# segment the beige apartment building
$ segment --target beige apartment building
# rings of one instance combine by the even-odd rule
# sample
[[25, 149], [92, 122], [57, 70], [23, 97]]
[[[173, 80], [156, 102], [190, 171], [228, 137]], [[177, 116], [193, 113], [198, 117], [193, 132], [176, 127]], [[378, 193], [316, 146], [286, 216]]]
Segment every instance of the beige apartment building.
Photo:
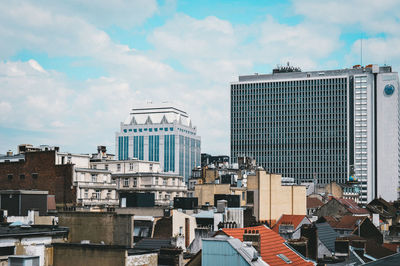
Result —
[[155, 194], [155, 205], [170, 205], [174, 197], [182, 197], [186, 196], [187, 188], [184, 181], [184, 177], [174, 174], [161, 172], [160, 163], [156, 162], [142, 161], [134, 159], [132, 160], [116, 160], [92, 162], [92, 168], [96, 168], [98, 170], [107, 170], [111, 172], [111, 175], [116, 184], [116, 188], [118, 192], [151, 192]]
[[101, 170], [85, 168], [75, 168], [74, 182], [77, 186], [77, 204], [81, 206], [87, 206], [91, 207], [96, 206], [114, 206], [118, 205], [118, 198], [116, 190], [117, 186], [116, 182], [112, 179], [110, 171], [106, 170]]
[[280, 218], [282, 214], [301, 215], [306, 215], [306, 186], [282, 185], [282, 179], [281, 175], [268, 173], [263, 170], [258, 170], [251, 174], [247, 175], [247, 186], [233, 186], [229, 184], [215, 184], [217, 183], [195, 184], [194, 196], [198, 198], [199, 205], [214, 205], [214, 195], [219, 194], [240, 195], [240, 206], [253, 207], [253, 214], [258, 221], [266, 221], [269, 223], [274, 223]]
[[249, 175], [247, 178], [247, 198], [248, 196], [247, 205], [249, 206], [253, 206], [253, 214], [258, 221], [266, 221], [270, 224], [274, 224], [281, 216], [282, 214], [299, 215], [307, 215], [306, 202], [306, 186], [289, 185], [289, 186], [281, 184], [282, 176], [277, 174], [270, 174], [263, 170], [259, 170], [253, 175]]

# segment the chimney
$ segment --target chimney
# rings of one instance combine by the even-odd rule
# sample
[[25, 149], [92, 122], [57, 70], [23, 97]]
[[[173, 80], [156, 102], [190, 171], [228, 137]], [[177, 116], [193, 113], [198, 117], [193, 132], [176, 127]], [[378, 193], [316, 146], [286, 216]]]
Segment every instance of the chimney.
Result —
[[345, 239], [336, 239], [335, 244], [335, 256], [340, 257], [349, 257], [350, 253], [349, 249], [350, 243], [349, 245], [349, 240]]
[[225, 200], [218, 200], [217, 203], [217, 211], [218, 213], [222, 213], [226, 211], [225, 210], [227, 206], [227, 201]]
[[10, 150], [8, 150], [6, 154], [9, 158], [10, 157], [13, 156], [13, 152]]
[[260, 252], [261, 240], [261, 238], [258, 230], [245, 229], [243, 236], [243, 242], [251, 242], [253, 247], [259, 252]]
[[307, 244], [307, 248], [309, 256], [310, 259], [316, 260], [318, 255], [318, 234], [316, 226], [311, 224], [303, 224], [301, 228], [301, 237], [304, 237], [308, 239]]
[[106, 150], [107, 152], [106, 146], [102, 146], [101, 145], [97, 146], [98, 157], [99, 156], [101, 158], [106, 157]]

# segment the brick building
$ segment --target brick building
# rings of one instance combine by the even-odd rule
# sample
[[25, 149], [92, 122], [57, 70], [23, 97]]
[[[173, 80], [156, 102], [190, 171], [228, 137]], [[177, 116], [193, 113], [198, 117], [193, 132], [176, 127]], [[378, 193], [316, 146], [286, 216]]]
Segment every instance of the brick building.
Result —
[[[27, 190], [31, 189], [48, 191], [49, 195], [55, 195], [55, 199], [57, 206], [70, 205], [74, 205], [76, 202], [76, 187], [73, 186], [73, 175], [74, 171], [73, 164], [56, 164], [56, 155], [57, 151], [53, 149], [54, 150], [48, 150], [29, 152], [24, 153], [23, 156], [19, 155], [11, 156], [3, 156], [3, 158], [0, 162], [0, 190]], [[17, 161], [12, 158], [17, 156], [19, 156]]]

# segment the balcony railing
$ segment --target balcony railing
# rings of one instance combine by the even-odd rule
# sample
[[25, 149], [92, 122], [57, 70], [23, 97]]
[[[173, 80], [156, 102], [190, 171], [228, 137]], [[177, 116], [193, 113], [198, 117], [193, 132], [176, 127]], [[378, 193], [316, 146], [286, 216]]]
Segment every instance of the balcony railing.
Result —
[[78, 203], [84, 205], [119, 205], [119, 200], [117, 199], [111, 199], [107, 198], [103, 199], [93, 198], [83, 198], [79, 199], [78, 198]]

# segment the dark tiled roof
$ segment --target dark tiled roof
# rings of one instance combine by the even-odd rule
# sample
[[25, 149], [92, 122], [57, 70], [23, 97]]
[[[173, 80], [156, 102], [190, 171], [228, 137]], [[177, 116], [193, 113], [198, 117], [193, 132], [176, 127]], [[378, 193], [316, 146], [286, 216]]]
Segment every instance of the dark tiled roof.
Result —
[[395, 217], [397, 212], [395, 207], [383, 199], [381, 198], [377, 199], [372, 200], [367, 206], [366, 206], [368, 210], [372, 211], [371, 212], [380, 214], [382, 217], [383, 218], [388, 218]]
[[339, 198], [340, 199], [336, 199], [342, 204], [345, 205], [346, 209], [353, 214], [370, 214], [368, 210], [363, 208], [359, 207], [355, 201], [351, 199], [347, 199]]
[[367, 219], [367, 217], [363, 216], [354, 216], [346, 215], [348, 216], [343, 216], [340, 220], [333, 224], [330, 223], [331, 226], [336, 229], [344, 229], [353, 230], [357, 227], [357, 223], [360, 219], [360, 223], [364, 221], [364, 219]]
[[335, 217], [331, 216], [323, 216], [323, 217], [328, 224], [332, 227], [335, 228], [335, 226], [338, 222], [338, 221]]
[[307, 209], [313, 208], [317, 208], [323, 205], [323, 202], [317, 198], [313, 197], [307, 197]]
[[[366, 244], [366, 254], [378, 259], [389, 256], [395, 253], [397, 253], [380, 245], [375, 241], [371, 240], [368, 240]], [[399, 263], [398, 265], [400, 265], [400, 260]]]
[[362, 259], [354, 250], [350, 250], [349, 254], [350, 254], [348, 258], [345, 261], [333, 264], [336, 266], [346, 266], [353, 265], [351, 266], [361, 265], [365, 263]]
[[335, 247], [335, 241], [338, 236], [339, 236], [337, 232], [335, 232], [331, 226], [327, 223], [326, 222], [324, 223], [316, 223], [316, 225], [318, 229], [318, 236], [320, 240], [330, 251], [334, 251]]
[[163, 247], [174, 247], [171, 245], [171, 241], [170, 239], [150, 238], [145, 238], [136, 243], [134, 249], [145, 250], [159, 250]]
[[398, 266], [400, 263], [400, 253], [396, 253], [396, 254], [382, 258], [376, 261], [370, 262], [364, 265], [374, 265], [391, 266]]
[[42, 236], [46, 235], [47, 236], [68, 234], [69, 230], [67, 227], [63, 227], [42, 225], [33, 225], [29, 227], [14, 226], [16, 227], [6, 226], [0, 226], [0, 238], [3, 237], [3, 238], [8, 237], [18, 237], [30, 235], [31, 236], [35, 235], [36, 236]]

